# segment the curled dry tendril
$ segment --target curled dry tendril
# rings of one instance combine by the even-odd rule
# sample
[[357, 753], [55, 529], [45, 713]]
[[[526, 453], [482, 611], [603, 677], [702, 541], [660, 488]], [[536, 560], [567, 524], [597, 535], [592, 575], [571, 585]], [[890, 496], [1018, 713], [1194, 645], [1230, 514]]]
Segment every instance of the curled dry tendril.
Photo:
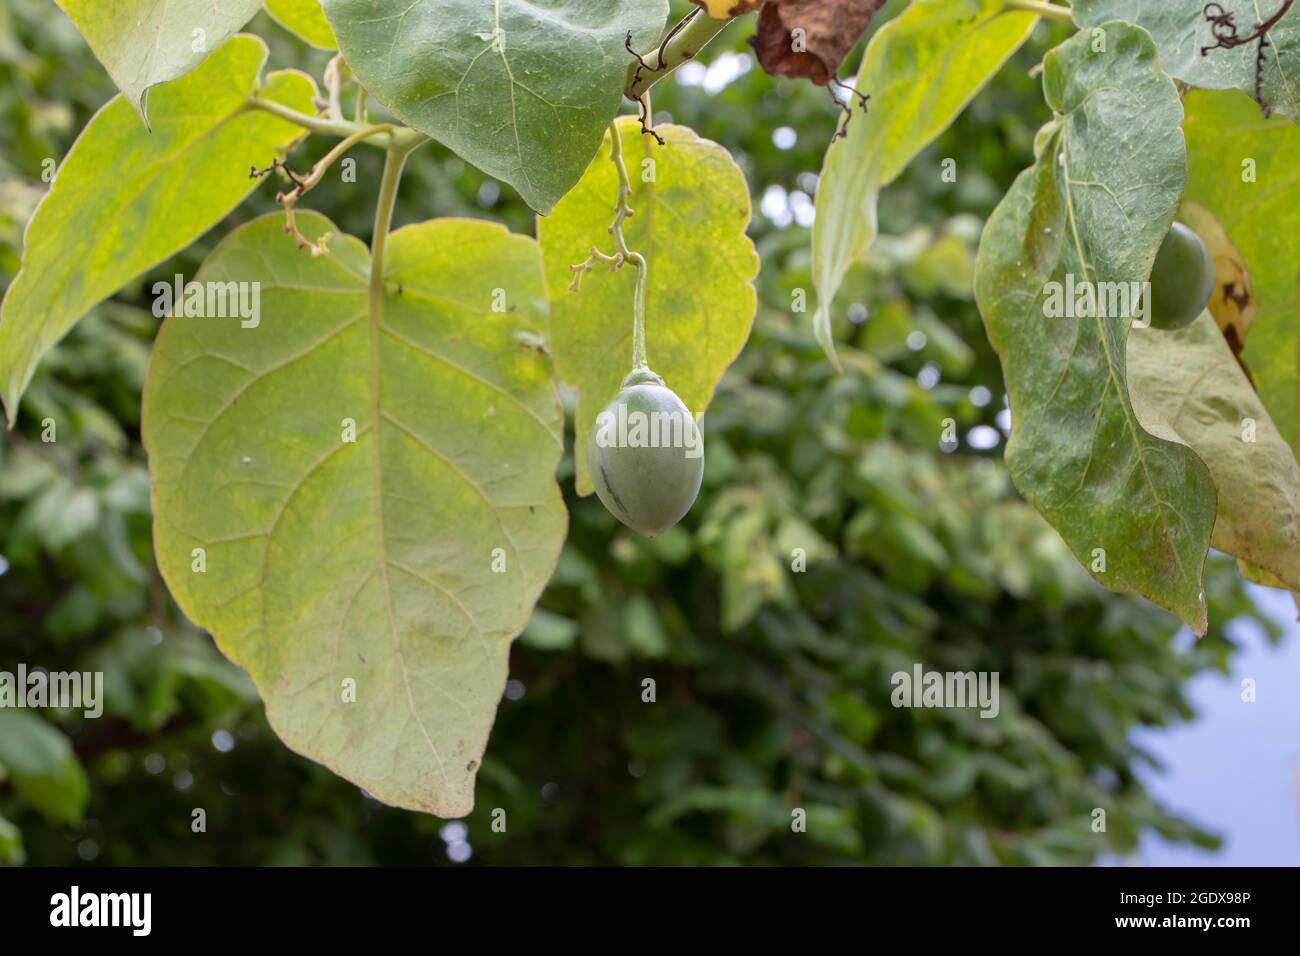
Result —
[[1215, 44], [1201, 47], [1200, 54], [1205, 57], [1212, 50], [1221, 48], [1230, 49], [1253, 42], [1257, 42], [1255, 64], [1255, 100], [1267, 116], [1272, 109], [1264, 103], [1262, 93], [1264, 63], [1267, 49], [1272, 45], [1267, 33], [1293, 5], [1294, 0], [1284, 0], [1278, 10], [1269, 18], [1257, 24], [1247, 36], [1240, 36], [1233, 12], [1227, 10], [1222, 4], [1215, 2], [1207, 3], [1203, 9], [1203, 15], [1209, 24]]
[[853, 105], [849, 102], [843, 101], [836, 96], [834, 88], [845, 90], [858, 101], [858, 105], [865, 114], [867, 110], [867, 103], [870, 98], [870, 94], [863, 94], [850, 85], [843, 83], [832, 75], [826, 87], [828, 93], [835, 104], [844, 114], [843, 119], [832, 138], [832, 142], [837, 139], [847, 138], [847, 130], [853, 114]]

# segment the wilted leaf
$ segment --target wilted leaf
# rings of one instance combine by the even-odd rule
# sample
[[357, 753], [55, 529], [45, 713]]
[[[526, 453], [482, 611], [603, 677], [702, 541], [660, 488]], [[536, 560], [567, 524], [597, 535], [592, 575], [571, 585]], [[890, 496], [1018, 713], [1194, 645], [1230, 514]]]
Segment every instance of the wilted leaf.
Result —
[[1047, 316], [1048, 282], [1142, 283], [1148, 277], [1157, 250], [1174, 216], [1185, 178], [1180, 104], [1173, 84], [1161, 70], [1154, 45], [1144, 31], [1120, 22], [1104, 26], [1105, 52], [1095, 52], [1089, 34], [1079, 34], [1047, 54], [1043, 74], [1046, 99], [1058, 116], [1038, 137], [1036, 165], [1019, 176], [986, 225], [977, 260], [976, 295], [990, 338], [1002, 361], [1013, 423], [1005, 457], [1017, 487], [1060, 533], [1075, 555], [1101, 584], [1113, 590], [1133, 590], [1184, 618], [1199, 635], [1206, 629], [1206, 612], [1201, 576], [1214, 519], [1215, 491], [1206, 467], [1188, 448], [1144, 431], [1130, 403], [1125, 358], [1130, 316], [1076, 318]]
[[628, 65], [633, 62], [624, 44], [630, 30], [634, 49], [644, 49], [658, 40], [667, 16], [667, 0], [562, 0], [540, 7], [526, 0], [445, 0], [436, 4], [405, 0], [323, 0], [324, 9], [348, 63], [368, 91], [404, 121], [441, 142], [474, 166], [514, 187], [532, 208], [546, 215], [581, 176], [601, 140], [602, 130], [619, 109]]
[[[1166, 73], [1192, 86], [1212, 90], [1239, 89], [1259, 98], [1261, 104], [1293, 119], [1300, 119], [1300, 5], [1293, 6], [1286, 0], [1220, 0], [1208, 4], [1202, 0], [1075, 0], [1071, 7], [1075, 21], [1086, 28], [1114, 19], [1128, 20], [1145, 28], [1155, 40]], [[1276, 17], [1264, 34], [1259, 28]], [[1258, 110], [1246, 109], [1258, 120]], [[1260, 37], [1244, 42], [1258, 33]]]
[[1191, 326], [1172, 333], [1149, 328], [1131, 330], [1128, 345], [1129, 383], [1134, 409], [1146, 431], [1186, 443], [1208, 467], [1217, 491], [1217, 513], [1210, 545], [1269, 572], [1291, 588], [1300, 590], [1300, 467], [1253, 390], [1212, 318], [1204, 312]]
[[845, 57], [862, 36], [875, 14], [888, 0], [767, 0], [760, 11], [757, 29], [750, 41], [760, 65], [769, 74], [808, 79], [818, 85], [827, 85], [836, 74]]
[[[758, 270], [758, 256], [745, 232], [751, 211], [745, 178], [726, 150], [682, 127], [665, 124], [656, 129], [667, 143], [662, 147], [640, 134], [638, 121], [627, 116], [619, 121], [625, 162], [631, 179], [633, 216], [623, 224], [628, 247], [646, 256], [649, 270], [646, 333], [648, 361], [695, 415], [704, 412], [722, 375], [745, 343], [755, 314], [756, 296], [751, 283]], [[559, 377], [581, 392], [576, 419], [576, 448], [585, 450], [587, 435], [597, 410], [613, 397], [630, 367], [634, 265], [611, 275], [600, 266], [583, 280], [580, 292], [569, 292], [570, 266], [585, 260], [593, 244], [610, 253], [608, 232], [618, 185], [614, 166], [607, 157], [608, 140], [579, 183], [537, 227], [551, 303], [552, 347]], [[577, 490], [582, 496], [591, 493], [585, 454], [576, 454]]]
[[[399, 229], [388, 240], [385, 294], [376, 313], [367, 311], [368, 250], [317, 214], [299, 213], [298, 224], [310, 241], [333, 230], [329, 256], [306, 256], [282, 233], [283, 217], [262, 217], [232, 233], [205, 262], [198, 279], [213, 282], [260, 282], [260, 324], [244, 329], [238, 319], [168, 318], [159, 334], [145, 390], [143, 435], [154, 478], [155, 548], [160, 568], [179, 604], [257, 684], [273, 728], [290, 747], [325, 764], [387, 803], [457, 817], [471, 809], [473, 781], [506, 679], [509, 648], [555, 565], [568, 521], [554, 474], [561, 452], [563, 419], [545, 357], [513, 342], [518, 329], [539, 330], [546, 308], [536, 244], [485, 221], [437, 220]], [[195, 548], [204, 548], [205, 572], [195, 572]]]
[[100, 0], [55, 0], [74, 23], [131, 106], [148, 125], [151, 121], [146, 115], [146, 97], [151, 86], [184, 76], [226, 41], [254, 15], [261, 6], [260, 0], [222, 0], [221, 4], [207, 0], [122, 0], [108, 4]]
[[847, 269], [862, 257], [876, 236], [876, 207], [879, 191], [901, 173], [910, 161], [951, 123], [976, 93], [1026, 39], [1038, 19], [1033, 14], [1005, 13], [1001, 0], [916, 0], [898, 17], [883, 26], [869, 44], [854, 87], [872, 95], [870, 111], [849, 123], [846, 139], [831, 142], [818, 184], [812, 240], [813, 278], [819, 300], [814, 325], [819, 342], [837, 365], [831, 333], [831, 306]]
[[1300, 182], [1295, 165], [1300, 154], [1300, 126], [1281, 117], [1264, 121], [1244, 93], [1193, 90], [1186, 96], [1184, 130], [1187, 138], [1188, 180], [1186, 196], [1214, 214], [1245, 261], [1258, 308], [1250, 327], [1243, 358], [1272, 420], [1295, 452], [1300, 450], [1300, 380], [1297, 376], [1297, 354], [1300, 350], [1300, 240]]
[[319, 0], [266, 0], [266, 9], [269, 15], [288, 30], [301, 38], [309, 44], [320, 49], [333, 50], [337, 49], [337, 43], [322, 10]]
[[[278, 151], [302, 136], [299, 127], [260, 111], [246, 111], [243, 106], [256, 89], [268, 48], [255, 36], [239, 36], [229, 41], [193, 73], [158, 90], [152, 100], [153, 132], [145, 131], [123, 97], [112, 99], [88, 124], [60, 166], [52, 186], [34, 214], [25, 234], [22, 269], [6, 292], [0, 312], [0, 384], [10, 425], [15, 421], [19, 400], [41, 358], [89, 309], [147, 269], [189, 245], [239, 203], [258, 183], [249, 177], [250, 165], [265, 166]], [[315, 85], [301, 72], [273, 72], [258, 95], [311, 114]]]

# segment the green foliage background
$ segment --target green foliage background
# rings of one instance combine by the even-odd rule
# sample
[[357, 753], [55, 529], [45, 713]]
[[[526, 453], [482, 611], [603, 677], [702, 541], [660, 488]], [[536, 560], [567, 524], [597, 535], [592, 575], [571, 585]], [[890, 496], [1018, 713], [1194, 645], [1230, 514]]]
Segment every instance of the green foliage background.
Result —
[[[512, 658], [512, 685], [497, 717], [467, 830], [473, 863], [796, 863], [1073, 864], [1132, 849], [1145, 829], [1208, 845], [1214, 838], [1152, 804], [1134, 776], [1145, 757], [1128, 742], [1130, 729], [1191, 718], [1182, 688], [1201, 669], [1225, 670], [1232, 650], [1223, 623], [1253, 613], [1232, 563], [1216, 556], [1208, 569], [1211, 633], [1189, 650], [1175, 649], [1176, 619], [1138, 599], [1104, 593], [1011, 487], [998, 449], [937, 449], [942, 419], [995, 427], [1004, 389], [969, 290], [979, 225], [1032, 154], [1032, 133], [1047, 116], [1031, 67], [1046, 47], [1046, 25], [956, 124], [881, 197], [879, 242], [840, 292], [838, 329], [847, 376], [835, 376], [811, 335], [811, 313], [791, 314], [794, 290], [811, 290], [806, 226], [779, 228], [757, 211], [769, 186], [807, 195], [837, 118], [821, 90], [748, 71], [716, 93], [670, 80], [655, 89], [655, 110], [728, 147], [746, 172], [756, 203], [752, 234], [763, 259], [755, 333], [706, 416], [707, 474], [699, 503], [681, 526], [651, 543], [626, 532], [593, 498], [572, 497], [572, 457], [560, 464], [573, 526], [557, 572]], [[0, 731], [0, 857], [4, 862], [126, 864], [448, 863], [443, 821], [387, 808], [279, 744], [247, 680], [175, 609], [152, 564], [147, 474], [138, 434], [140, 389], [156, 324], [141, 281], [81, 323], [39, 371], [16, 428], [0, 442], [0, 665], [105, 671], [106, 716], [41, 715], [58, 746], [7, 723]], [[17, 272], [22, 227], [42, 192], [41, 161], [60, 157], [113, 87], [74, 30], [45, 0], [13, 0], [0, 10], [0, 280]], [[436, 145], [411, 157], [395, 225], [441, 216], [484, 216], [531, 234], [533, 216], [519, 199]], [[1002, 715], [890, 708], [890, 674], [918, 661], [928, 669], [1001, 671]], [[348, 232], [368, 237], [380, 155], [358, 149], [355, 185], [330, 176], [309, 199]], [[190, 274], [227, 228], [274, 208], [268, 185], [217, 230], [150, 277]], [[272, 42], [271, 64], [321, 72], [329, 54], [308, 49], [261, 15], [253, 27]], [[744, 48], [744, 26], [713, 43], [702, 63]], [[304, 170], [329, 144], [308, 143], [293, 159]], [[791, 808], [808, 810], [807, 834], [791, 833]], [[957, 183], [940, 181], [941, 158], [957, 159]], [[808, 571], [789, 572], [793, 547], [807, 549]], [[57, 444], [39, 440], [45, 416], [59, 422]], [[1108, 810], [1107, 833], [1091, 832], [1093, 807]], [[794, 147], [777, 149], [771, 131], [791, 127]], [[641, 703], [643, 679], [657, 681], [658, 703]], [[191, 832], [191, 812], [206, 810], [207, 833]], [[916, 383], [927, 364], [941, 376], [932, 389]], [[496, 807], [506, 810], [507, 833], [490, 828]], [[977, 407], [972, 387], [985, 386], [994, 400]]]

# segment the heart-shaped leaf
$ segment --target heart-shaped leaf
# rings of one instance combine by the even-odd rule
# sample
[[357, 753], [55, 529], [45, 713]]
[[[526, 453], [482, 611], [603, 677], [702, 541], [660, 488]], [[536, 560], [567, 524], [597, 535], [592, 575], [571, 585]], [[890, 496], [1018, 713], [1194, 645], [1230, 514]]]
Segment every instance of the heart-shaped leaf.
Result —
[[347, 62], [369, 92], [405, 122], [440, 141], [474, 166], [514, 187], [531, 207], [544, 215], [578, 181], [601, 140], [602, 131], [618, 109], [631, 56], [624, 47], [630, 30], [634, 49], [643, 50], [657, 41], [667, 15], [667, 0], [559, 0], [540, 6], [528, 0], [439, 0], [324, 0], [323, 6]]
[[[1013, 424], [1005, 456], [1019, 490], [1055, 526], [1076, 556], [1104, 587], [1135, 591], [1178, 614], [1200, 634], [1206, 629], [1206, 614], [1201, 575], [1215, 514], [1215, 489], [1205, 465], [1185, 446], [1144, 431], [1131, 405], [1125, 363], [1128, 328], [1158, 248], [1173, 219], [1186, 178], [1181, 106], [1173, 84], [1161, 69], [1154, 44], [1142, 29], [1117, 22], [1102, 27], [1103, 44], [1083, 32], [1046, 54], [1043, 77], [1046, 100], [1058, 116], [1038, 135], [1035, 166], [1021, 174], [987, 223], [977, 258], [975, 294], [991, 340], [1001, 359]], [[1107, 293], [1127, 293], [1128, 307]], [[1063, 297], [1072, 308], [1057, 309]]]
[[[249, 166], [265, 167], [276, 154], [303, 134], [300, 128], [265, 112], [244, 110], [247, 100], [256, 91], [267, 48], [257, 37], [236, 36], [192, 73], [158, 90], [152, 101], [154, 129], [146, 132], [124, 98], [114, 98], [95, 115], [71, 149], [26, 230], [21, 270], [6, 292], [0, 312], [0, 386], [10, 425], [15, 421], [19, 400], [41, 358], [86, 312], [142, 272], [192, 243], [246, 197], [259, 183], [249, 177]], [[316, 87], [304, 73], [273, 72], [258, 95], [310, 114]]]
[[[628, 116], [618, 121], [635, 214], [622, 224], [628, 248], [645, 256], [649, 268], [646, 337], [648, 361], [695, 415], [704, 412], [722, 375], [748, 339], [757, 298], [751, 283], [760, 265], [753, 244], [745, 234], [751, 211], [745, 178], [725, 149], [683, 127], [665, 125], [656, 129], [666, 142], [662, 147], [640, 133], [638, 121]], [[586, 449], [587, 435], [598, 409], [614, 396], [631, 366], [632, 309], [636, 267], [627, 265], [612, 275], [601, 266], [581, 281], [580, 292], [569, 291], [570, 266], [584, 261], [594, 245], [612, 253], [609, 232], [619, 180], [607, 154], [607, 145], [593, 161], [581, 181], [537, 227], [551, 302], [552, 346], [559, 377], [579, 391], [575, 448]], [[591, 491], [585, 454], [576, 454], [577, 490], [584, 495]]]
[[[438, 220], [400, 229], [388, 239], [385, 293], [368, 301], [369, 256], [361, 241], [333, 235], [329, 254], [313, 259], [282, 234], [283, 217], [269, 215], [238, 229], [213, 252], [196, 278], [204, 289], [259, 290], [255, 318], [169, 317], [159, 334], [145, 389], [143, 436], [153, 474], [156, 554], [172, 593], [189, 617], [212, 632], [223, 652], [250, 674], [266, 704], [268, 719], [286, 744], [354, 781], [384, 802], [446, 816], [464, 815], [473, 804], [473, 782], [506, 678], [510, 641], [524, 626], [558, 556], [568, 521], [554, 472], [561, 454], [563, 419], [545, 356], [519, 340], [543, 330], [545, 301], [536, 243], [484, 221]], [[298, 226], [310, 241], [335, 229], [316, 213], [298, 213]]]
[[130, 105], [148, 125], [150, 121], [146, 113], [146, 98], [151, 86], [183, 77], [223, 44], [261, 8], [260, 0], [137, 0], [107, 3], [101, 0], [55, 0], [75, 24]]

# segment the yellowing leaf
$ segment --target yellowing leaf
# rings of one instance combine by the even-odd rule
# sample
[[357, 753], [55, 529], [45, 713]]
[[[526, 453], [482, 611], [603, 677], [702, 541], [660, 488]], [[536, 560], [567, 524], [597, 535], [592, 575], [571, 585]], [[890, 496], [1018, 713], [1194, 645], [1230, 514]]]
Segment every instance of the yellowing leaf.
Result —
[[721, 20], [728, 20], [756, 9], [763, 5], [764, 0], [691, 0], [698, 6], [711, 18]]
[[[21, 397], [43, 355], [94, 305], [111, 295], [136, 276], [193, 242], [237, 205], [259, 182], [249, 177], [250, 166], [265, 167], [278, 151], [302, 136], [299, 127], [260, 111], [245, 111], [245, 102], [255, 92], [267, 48], [257, 37], [239, 36], [226, 43], [194, 72], [158, 90], [152, 101], [154, 129], [146, 132], [121, 96], [112, 100], [95, 115], [71, 149], [26, 230], [21, 270], [6, 292], [0, 311], [0, 390], [11, 426]], [[294, 72], [272, 73], [258, 95], [310, 113], [315, 86], [307, 76]]]
[[1243, 357], [1274, 423], [1295, 452], [1300, 450], [1300, 378], [1297, 374], [1297, 356], [1300, 350], [1300, 178], [1296, 169], [1300, 150], [1300, 127], [1284, 118], [1262, 119], [1255, 105], [1245, 93], [1193, 90], [1186, 96], [1184, 129], [1187, 140], [1188, 178], [1186, 196], [1214, 214], [1245, 262], [1258, 308], [1250, 326]]
[[[758, 270], [758, 257], [745, 231], [751, 214], [746, 180], [725, 149], [683, 127], [665, 125], [656, 129], [667, 143], [661, 147], [642, 134], [637, 120], [627, 116], [618, 121], [635, 213], [623, 226], [629, 248], [646, 256], [649, 270], [646, 333], [648, 363], [695, 415], [704, 411], [720, 378], [747, 340], [756, 308], [756, 295], [751, 283]], [[636, 267], [629, 265], [612, 275], [599, 264], [577, 292], [569, 291], [570, 266], [586, 259], [592, 245], [611, 253], [609, 230], [618, 183], [608, 156], [608, 133], [604, 146], [578, 184], [537, 227], [551, 303], [551, 339], [558, 375], [580, 392], [576, 426], [577, 489], [583, 496], [591, 491], [584, 452], [587, 433], [598, 410], [614, 395], [631, 366], [632, 306]]]
[[283, 216], [262, 217], [232, 233], [203, 264], [198, 282], [259, 284], [260, 320], [249, 327], [238, 317], [168, 317], [158, 337], [145, 389], [143, 436], [152, 471], [155, 549], [162, 574], [187, 617], [211, 631], [223, 652], [248, 672], [265, 701], [269, 721], [287, 745], [357, 783], [381, 801], [442, 816], [463, 816], [473, 805], [473, 783], [506, 679], [509, 648], [554, 568], [568, 521], [554, 472], [562, 451], [563, 418], [546, 358], [515, 338], [542, 329], [545, 301], [536, 243], [484, 221], [437, 220], [399, 229], [388, 240], [384, 295], [369, 303], [367, 248], [315, 213], [299, 212], [298, 225], [309, 240], [334, 231], [328, 256], [307, 256], [282, 232]]
[[1288, 588], [1300, 590], [1300, 467], [1251, 386], [1211, 316], [1205, 312], [1186, 329], [1166, 333], [1152, 328], [1131, 330], [1128, 343], [1129, 392], [1144, 429], [1155, 434], [1169, 434], [1188, 445], [1208, 467], [1217, 491], [1217, 512], [1210, 544], [1271, 574]]
[[287, 29], [301, 38], [307, 43], [320, 49], [333, 50], [337, 49], [337, 43], [332, 30], [323, 13], [319, 0], [266, 0], [266, 9], [269, 15]]
[[855, 115], [847, 127], [847, 138], [834, 141], [828, 149], [818, 185], [812, 239], [812, 272], [819, 302], [813, 326], [826, 354], [837, 364], [831, 330], [831, 307], [847, 269], [862, 257], [876, 236], [876, 207], [879, 191], [901, 174], [908, 162], [951, 123], [981, 88], [1028, 36], [1038, 18], [1031, 14], [1005, 12], [1002, 0], [917, 0], [872, 36], [854, 87], [871, 96], [867, 115]]

